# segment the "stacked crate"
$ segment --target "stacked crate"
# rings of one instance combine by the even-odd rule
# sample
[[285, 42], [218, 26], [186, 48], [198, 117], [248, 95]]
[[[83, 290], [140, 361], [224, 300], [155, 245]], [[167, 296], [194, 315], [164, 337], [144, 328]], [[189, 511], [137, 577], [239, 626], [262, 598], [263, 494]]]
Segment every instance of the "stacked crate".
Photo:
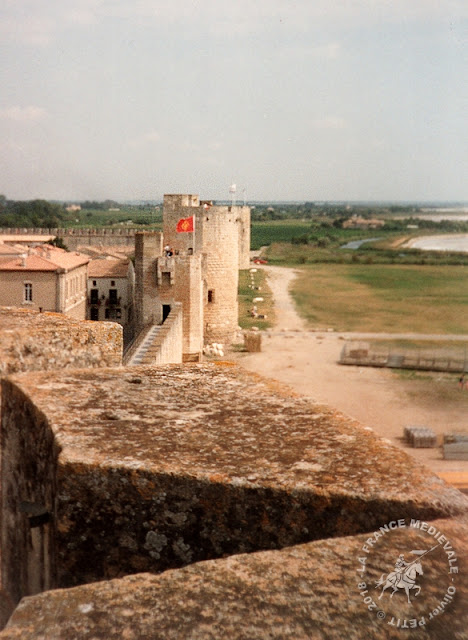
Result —
[[405, 427], [404, 432], [405, 439], [409, 445], [415, 448], [431, 448], [436, 446], [437, 442], [437, 438], [435, 432], [430, 428], [422, 426], [408, 426], [410, 427]]

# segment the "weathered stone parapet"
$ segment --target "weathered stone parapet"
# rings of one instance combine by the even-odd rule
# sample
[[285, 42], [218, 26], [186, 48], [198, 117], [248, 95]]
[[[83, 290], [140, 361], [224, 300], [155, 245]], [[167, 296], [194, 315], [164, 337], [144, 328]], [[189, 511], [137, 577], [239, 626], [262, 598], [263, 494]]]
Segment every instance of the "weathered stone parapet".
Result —
[[59, 450], [53, 431], [42, 411], [30, 403], [21, 390], [4, 379], [2, 383], [1, 464], [1, 552], [1, 588], [11, 602], [17, 603], [23, 595], [38, 593], [56, 585], [55, 558], [55, 521], [57, 462]]
[[[57, 587], [144, 571], [158, 571], [206, 559], [262, 549], [279, 548], [311, 540], [369, 531], [387, 520], [408, 517], [429, 519], [461, 513], [468, 509], [468, 500], [399, 450], [376, 438], [372, 431], [328, 408], [278, 391], [270, 382], [232, 367], [221, 364], [148, 368], [81, 370], [15, 375], [5, 381], [4, 426], [8, 431], [17, 425], [21, 432], [50, 433], [59, 452], [55, 470], [54, 456], [50, 456], [50, 465], [39, 478], [51, 478], [47, 503], [55, 516], [48, 565], [57, 567]], [[5, 558], [10, 573], [28, 574], [27, 535], [15, 536], [13, 527], [8, 528], [9, 548], [17, 551]], [[1, 454], [18, 473], [33, 479], [18, 457], [20, 450], [8, 436]], [[21, 483], [15, 493], [13, 484], [3, 509], [17, 514], [24, 497]], [[42, 416], [40, 428], [33, 416]]]
[[44, 370], [57, 370], [69, 367], [77, 368], [86, 367], [117, 366], [121, 364], [123, 347], [122, 328], [119, 324], [110, 322], [96, 322], [76, 320], [57, 313], [42, 313], [18, 308], [0, 307], [0, 376], [21, 371]]
[[[466, 529], [468, 522], [466, 517], [431, 522], [438, 531], [443, 532], [460, 557], [460, 572], [456, 577], [456, 593], [447, 599], [447, 607], [434, 615], [447, 591], [447, 558], [440, 543], [424, 567], [424, 575], [420, 576], [421, 594], [408, 602], [402, 590], [390, 598], [387, 592], [382, 599], [378, 599], [381, 589], [374, 588], [382, 573], [391, 571], [395, 553], [428, 547], [427, 536], [417, 529], [402, 528], [381, 538], [373, 553], [366, 594], [357, 570], [368, 534], [322, 540], [275, 551], [267, 551], [202, 562], [158, 575], [145, 573], [58, 591], [51, 591], [22, 601], [0, 638], [4, 640], [51, 638], [58, 640], [96, 638], [138, 640], [178, 640], [189, 638], [200, 640], [344, 640], [393, 640], [410, 639], [445, 640], [449, 638], [464, 640], [468, 637], [468, 585]], [[377, 606], [369, 610], [364, 598], [373, 599]]]

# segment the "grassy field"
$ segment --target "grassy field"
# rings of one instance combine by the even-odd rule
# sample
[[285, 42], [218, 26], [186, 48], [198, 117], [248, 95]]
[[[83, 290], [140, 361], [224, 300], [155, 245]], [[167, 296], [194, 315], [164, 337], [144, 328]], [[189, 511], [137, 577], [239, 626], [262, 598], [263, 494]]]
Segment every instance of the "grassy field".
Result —
[[253, 221], [251, 224], [251, 246], [252, 250], [256, 250], [263, 246], [269, 245], [275, 242], [283, 242], [290, 243], [292, 239], [301, 236], [310, 232], [311, 227], [309, 222], [305, 222], [301, 220], [294, 220], [277, 221], [257, 222]]
[[[260, 269], [252, 273], [250, 270], [242, 270], [239, 274], [239, 326], [243, 329], [249, 329], [254, 326], [262, 330], [266, 329], [273, 326], [275, 317], [274, 312], [272, 294], [267, 284], [265, 272]], [[267, 317], [264, 319], [255, 318], [251, 316], [250, 311], [255, 304], [257, 307], [257, 312]], [[252, 300], [257, 297], [262, 297], [264, 301], [255, 303]], [[251, 286], [255, 287], [253, 290]]]
[[432, 334], [468, 334], [468, 268], [461, 266], [365, 265], [319, 264], [301, 267], [299, 276], [293, 285], [292, 294], [300, 312], [312, 326], [328, 326], [340, 331], [386, 332], [410, 332]]

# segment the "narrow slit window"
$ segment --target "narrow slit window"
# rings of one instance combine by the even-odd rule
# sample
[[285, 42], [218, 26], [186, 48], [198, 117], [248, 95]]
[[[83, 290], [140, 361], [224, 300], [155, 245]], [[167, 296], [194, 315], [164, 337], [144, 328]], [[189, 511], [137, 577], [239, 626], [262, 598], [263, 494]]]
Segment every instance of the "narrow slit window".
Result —
[[215, 301], [215, 291], [213, 290], [208, 290], [208, 303], [214, 303]]

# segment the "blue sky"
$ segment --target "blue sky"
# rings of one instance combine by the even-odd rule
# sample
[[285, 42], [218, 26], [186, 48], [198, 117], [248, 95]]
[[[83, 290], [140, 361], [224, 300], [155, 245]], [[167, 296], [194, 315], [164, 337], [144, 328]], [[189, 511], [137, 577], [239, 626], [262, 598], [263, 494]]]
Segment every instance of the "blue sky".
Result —
[[3, 0], [0, 11], [0, 192], [13, 199], [160, 199], [164, 193], [199, 193], [202, 198], [226, 199], [231, 182], [250, 200], [468, 200], [468, 2], [464, 0], [300, 0], [293, 2], [274, 0], [198, 0]]

